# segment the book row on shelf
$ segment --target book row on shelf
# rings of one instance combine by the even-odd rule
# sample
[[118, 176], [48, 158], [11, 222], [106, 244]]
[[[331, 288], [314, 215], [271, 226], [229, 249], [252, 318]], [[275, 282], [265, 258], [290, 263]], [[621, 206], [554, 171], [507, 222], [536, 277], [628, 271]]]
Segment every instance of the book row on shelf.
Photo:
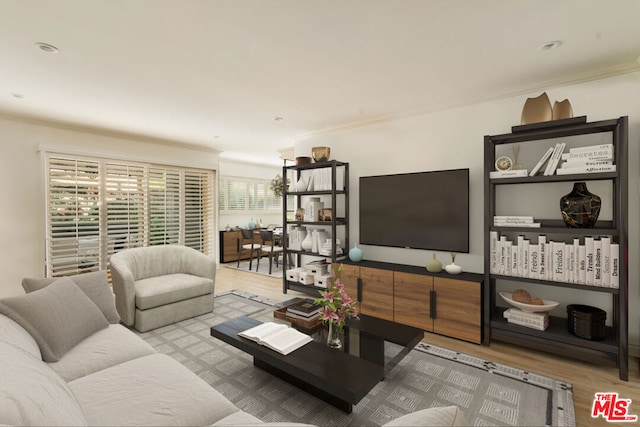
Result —
[[525, 312], [516, 308], [508, 308], [503, 313], [503, 317], [510, 323], [511, 323], [539, 330], [545, 330], [549, 325], [549, 317], [548, 313], [533, 313]]
[[542, 234], [537, 237], [537, 243], [533, 242], [519, 234], [516, 241], [508, 240], [507, 236], [501, 235], [496, 231], [490, 231], [490, 268], [491, 274], [570, 283], [591, 286], [615, 288], [619, 288], [619, 264], [620, 260], [619, 245], [613, 242], [610, 237], [584, 237], [582, 243], [579, 238], [574, 238], [572, 243], [547, 240], [547, 236]]
[[547, 176], [592, 173], [615, 172], [617, 166], [613, 164], [614, 154], [613, 144], [606, 144], [595, 146], [590, 146], [571, 148], [568, 153], [563, 153], [566, 147], [566, 143], [558, 143], [554, 146], [549, 148], [530, 172], [525, 169], [518, 170], [498, 171], [490, 172], [490, 178], [507, 178], [533, 176], [540, 174]]

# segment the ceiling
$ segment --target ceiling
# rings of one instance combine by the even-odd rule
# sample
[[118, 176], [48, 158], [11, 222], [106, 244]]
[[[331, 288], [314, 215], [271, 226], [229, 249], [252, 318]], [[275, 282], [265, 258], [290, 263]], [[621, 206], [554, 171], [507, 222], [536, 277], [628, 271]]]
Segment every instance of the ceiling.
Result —
[[[0, 113], [143, 137], [207, 146], [221, 151], [221, 157], [281, 165], [277, 151], [312, 135], [538, 91], [557, 86], [640, 70], [640, 0], [165, 0], [0, 0]], [[59, 53], [46, 53], [38, 48], [37, 41], [57, 46]], [[563, 43], [556, 49], [539, 49], [544, 43], [557, 40]]]

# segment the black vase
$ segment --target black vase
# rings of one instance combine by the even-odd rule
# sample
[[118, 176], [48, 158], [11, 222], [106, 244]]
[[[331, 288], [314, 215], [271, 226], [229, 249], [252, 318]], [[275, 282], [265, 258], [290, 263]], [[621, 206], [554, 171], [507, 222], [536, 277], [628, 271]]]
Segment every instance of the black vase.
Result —
[[589, 192], [585, 182], [576, 182], [571, 192], [560, 199], [560, 207], [563, 219], [568, 227], [577, 228], [593, 228], [599, 216], [601, 205], [601, 201], [600, 197]]

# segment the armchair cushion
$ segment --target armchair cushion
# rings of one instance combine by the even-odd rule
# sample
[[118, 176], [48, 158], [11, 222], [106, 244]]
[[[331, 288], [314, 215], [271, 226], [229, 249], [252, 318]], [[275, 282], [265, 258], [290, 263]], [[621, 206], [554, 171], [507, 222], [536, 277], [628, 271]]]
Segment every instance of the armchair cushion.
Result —
[[108, 322], [100, 310], [72, 280], [67, 278], [61, 278], [45, 288], [22, 296], [5, 298], [0, 301], [0, 312], [13, 320], [30, 333], [39, 345], [43, 360], [49, 362], [56, 362], [69, 350], [85, 338], [108, 326]]
[[141, 309], [147, 309], [212, 293], [213, 287], [213, 280], [193, 275], [179, 273], [139, 280], [135, 284], [136, 306]]

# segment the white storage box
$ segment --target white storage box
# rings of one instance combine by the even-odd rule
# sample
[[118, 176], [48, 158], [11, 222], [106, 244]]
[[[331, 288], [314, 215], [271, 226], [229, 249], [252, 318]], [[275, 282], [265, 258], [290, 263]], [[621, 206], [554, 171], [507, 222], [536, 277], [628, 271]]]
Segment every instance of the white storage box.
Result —
[[299, 282], [302, 284], [309, 285], [313, 285], [314, 283], [314, 276], [313, 274], [308, 272], [309, 271], [301, 271], [303, 272], [299, 272]]
[[315, 275], [315, 280], [314, 284], [316, 287], [327, 288], [330, 286], [331, 280], [331, 274], [324, 274], [322, 275]]
[[304, 268], [299, 267], [299, 268], [290, 269], [286, 271], [287, 280], [297, 282], [301, 281], [300, 280], [300, 273], [305, 272]]
[[328, 264], [308, 264], [304, 266], [305, 270], [310, 273], [316, 275], [325, 275], [327, 272], [328, 268]]

